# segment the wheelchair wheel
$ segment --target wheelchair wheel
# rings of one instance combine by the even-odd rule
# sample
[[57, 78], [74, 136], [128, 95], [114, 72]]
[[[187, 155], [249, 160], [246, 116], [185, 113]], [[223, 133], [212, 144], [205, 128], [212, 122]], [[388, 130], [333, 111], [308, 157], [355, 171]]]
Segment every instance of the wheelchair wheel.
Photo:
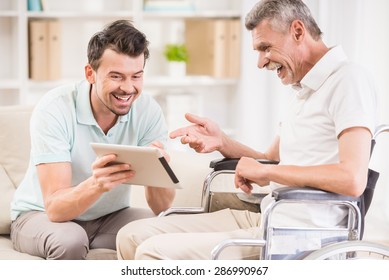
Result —
[[367, 259], [385, 259], [389, 260], [389, 247], [380, 244], [364, 241], [354, 240], [356, 241], [346, 241], [333, 244], [324, 247], [318, 250], [311, 253], [303, 258], [305, 260], [344, 260]]

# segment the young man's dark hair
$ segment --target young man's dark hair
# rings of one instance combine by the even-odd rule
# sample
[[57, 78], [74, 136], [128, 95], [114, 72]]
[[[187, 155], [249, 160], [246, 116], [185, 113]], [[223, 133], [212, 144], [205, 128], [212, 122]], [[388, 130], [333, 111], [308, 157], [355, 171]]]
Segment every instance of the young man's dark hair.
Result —
[[124, 20], [118, 20], [106, 26], [102, 31], [95, 33], [93, 37], [90, 39], [87, 50], [88, 62], [94, 70], [98, 69], [102, 55], [106, 49], [111, 49], [118, 53], [127, 55], [131, 57], [137, 57], [143, 53], [146, 62], [149, 56], [149, 51], [148, 47], [149, 43], [144, 34], [134, 27], [130, 21]]

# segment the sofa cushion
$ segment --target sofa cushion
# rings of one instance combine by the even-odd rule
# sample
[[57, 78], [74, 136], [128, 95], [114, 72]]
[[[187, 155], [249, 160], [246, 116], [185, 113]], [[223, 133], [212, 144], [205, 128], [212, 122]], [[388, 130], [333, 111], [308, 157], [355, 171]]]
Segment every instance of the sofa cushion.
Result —
[[10, 203], [15, 189], [21, 181], [25, 172], [29, 161], [30, 145], [30, 141], [29, 122], [33, 106], [0, 106], [0, 126], [3, 133], [0, 133], [0, 219], [0, 234], [8, 234], [10, 231]]
[[24, 176], [29, 161], [30, 147], [30, 141], [29, 122], [32, 110], [32, 106], [7, 106], [1, 107], [0, 105], [0, 126], [3, 132], [7, 132], [0, 134], [0, 158], [0, 164], [2, 165], [14, 186], [18, 186]]
[[0, 199], [0, 234], [9, 234], [10, 232], [10, 226], [11, 222], [10, 217], [10, 204], [15, 188], [13, 184], [10, 180], [2, 165], [0, 165], [0, 194], [1, 192]]
[[99, 249], [94, 249], [90, 250], [86, 258], [86, 260], [117, 260], [117, 254], [115, 250], [103, 248], [97, 248]]
[[14, 250], [13, 247], [12, 243], [8, 235], [2, 236], [4, 235], [0, 235], [0, 260], [42, 260], [42, 258], [30, 255], [25, 253], [21, 253]]

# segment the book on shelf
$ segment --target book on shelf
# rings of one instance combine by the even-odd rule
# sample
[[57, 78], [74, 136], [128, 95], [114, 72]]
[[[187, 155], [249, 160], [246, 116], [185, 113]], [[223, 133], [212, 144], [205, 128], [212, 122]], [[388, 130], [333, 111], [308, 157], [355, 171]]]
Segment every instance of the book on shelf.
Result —
[[48, 43], [46, 27], [46, 22], [42, 20], [34, 20], [29, 22], [29, 75], [31, 79], [36, 80], [47, 80], [47, 67], [46, 67], [48, 59], [47, 53], [48, 47]]
[[61, 33], [59, 21], [53, 20], [31, 20], [29, 23], [29, 77], [33, 80], [53, 80], [60, 79], [61, 75]]
[[61, 27], [59, 21], [51, 20], [47, 21], [48, 43], [48, 59], [47, 66], [48, 70], [47, 77], [48, 80], [56, 80], [60, 79], [62, 74], [61, 71], [61, 31]]
[[48, 5], [47, 0], [40, 0], [41, 2], [42, 11], [48, 11], [49, 10], [49, 6]]
[[34, 12], [38, 11], [47, 11], [48, 9], [48, 5], [46, 0], [27, 0], [27, 10], [30, 11]]
[[228, 41], [228, 46], [227, 63], [228, 61], [227, 70], [227, 74], [226, 72], [227, 77], [240, 77], [240, 69], [241, 37], [241, 23], [239, 19], [233, 19], [228, 22], [228, 31], [227, 35]]
[[42, 11], [43, 9], [41, 0], [28, 0], [27, 3], [28, 12], [29, 11]]
[[239, 77], [240, 55], [240, 19], [187, 19], [185, 22], [185, 43], [187, 47], [189, 56], [189, 60], [187, 64], [187, 74], [192, 75], [207, 75], [219, 78], [230, 78]]

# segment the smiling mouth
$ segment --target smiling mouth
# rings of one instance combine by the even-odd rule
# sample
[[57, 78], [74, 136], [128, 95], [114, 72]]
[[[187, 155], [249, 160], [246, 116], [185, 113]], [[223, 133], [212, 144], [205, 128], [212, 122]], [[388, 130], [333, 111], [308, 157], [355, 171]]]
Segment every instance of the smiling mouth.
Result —
[[281, 70], [283, 69], [283, 65], [281, 63], [271, 62], [266, 66], [267, 70], [274, 71], [276, 71], [277, 74], [280, 78]]
[[129, 101], [133, 95], [134, 94], [126, 95], [122, 95], [112, 94], [117, 100], [122, 101]]
[[276, 70], [277, 70], [278, 73], [283, 66], [282, 65], [282, 64], [274, 62], [270, 62], [267, 66], [267, 69], [271, 71]]

